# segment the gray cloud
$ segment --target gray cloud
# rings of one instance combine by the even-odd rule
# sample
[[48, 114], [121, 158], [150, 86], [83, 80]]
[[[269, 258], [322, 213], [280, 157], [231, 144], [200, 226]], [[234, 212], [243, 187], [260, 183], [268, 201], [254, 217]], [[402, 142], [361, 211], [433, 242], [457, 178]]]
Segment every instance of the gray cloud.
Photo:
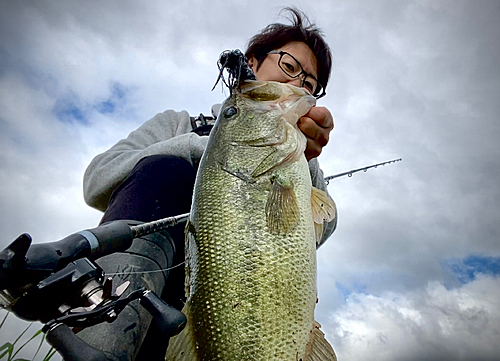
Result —
[[437, 282], [431, 282], [422, 289], [406, 293], [396, 293], [386, 292], [379, 296], [356, 293], [349, 296], [345, 304], [331, 318], [332, 328], [326, 327], [338, 351], [345, 359], [368, 360], [454, 360], [461, 359], [494, 360], [498, 359], [498, 350], [495, 342], [498, 337], [500, 316], [498, 309], [500, 298], [498, 291], [499, 279], [480, 275], [477, 280], [455, 289], [447, 289]]
[[[499, 9], [497, 1], [385, 1], [370, 4], [363, 1], [295, 3], [322, 27], [334, 54], [334, 68], [327, 96], [318, 103], [328, 107], [336, 117], [336, 127], [320, 159], [325, 175], [401, 157], [404, 161], [331, 182], [329, 189], [338, 206], [340, 217], [337, 232], [319, 251], [319, 298], [317, 316], [342, 359], [493, 359], [500, 350], [493, 338], [498, 336], [499, 314], [490, 305], [498, 305], [497, 274], [476, 278], [463, 285], [449, 263], [478, 256], [500, 257], [498, 220], [500, 133], [498, 92], [500, 85]], [[71, 232], [95, 226], [101, 215], [83, 204], [81, 179], [89, 161], [158, 112], [169, 108], [208, 113], [212, 104], [225, 98], [220, 89], [210, 92], [217, 75], [215, 62], [223, 49], [244, 47], [250, 35], [276, 19], [278, 7], [259, 1], [249, 4], [193, 1], [171, 3], [120, 1], [77, 3], [58, 1], [54, 2], [3, 2], [0, 6], [0, 187], [0, 246], [4, 247], [22, 232], [30, 232], [38, 242], [60, 239]]]

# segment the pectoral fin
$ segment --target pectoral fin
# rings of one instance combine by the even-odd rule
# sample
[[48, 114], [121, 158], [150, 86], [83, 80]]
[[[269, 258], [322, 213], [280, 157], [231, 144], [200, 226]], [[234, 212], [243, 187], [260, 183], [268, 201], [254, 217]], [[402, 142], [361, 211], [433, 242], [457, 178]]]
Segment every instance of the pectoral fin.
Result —
[[268, 197], [265, 209], [267, 224], [271, 232], [276, 234], [287, 233], [294, 229], [299, 221], [299, 209], [294, 189], [292, 184], [288, 184], [282, 179], [275, 177], [272, 181], [272, 185]]
[[332, 221], [336, 216], [336, 206], [334, 201], [330, 198], [326, 192], [322, 190], [312, 186], [311, 196], [311, 200], [313, 217], [314, 222], [321, 224], [325, 221], [328, 222]]
[[316, 240], [318, 245], [321, 238], [324, 226], [324, 222], [330, 222], [336, 218], [337, 214], [336, 206], [334, 201], [330, 198], [326, 192], [317, 188], [313, 187], [311, 193], [311, 203], [312, 209], [313, 219], [315, 226]]
[[314, 222], [315, 237], [316, 243], [316, 247], [319, 247], [321, 240], [324, 228], [324, 224], [322, 223], [318, 223]]

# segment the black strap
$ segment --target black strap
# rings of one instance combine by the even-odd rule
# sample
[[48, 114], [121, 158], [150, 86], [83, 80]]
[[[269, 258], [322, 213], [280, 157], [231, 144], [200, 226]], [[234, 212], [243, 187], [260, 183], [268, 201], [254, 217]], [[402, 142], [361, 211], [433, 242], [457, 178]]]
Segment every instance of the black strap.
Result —
[[202, 135], [209, 135], [215, 121], [215, 118], [210, 116], [206, 116], [201, 113], [198, 117], [190, 117], [190, 119], [192, 127], [192, 132], [194, 132], [201, 136]]

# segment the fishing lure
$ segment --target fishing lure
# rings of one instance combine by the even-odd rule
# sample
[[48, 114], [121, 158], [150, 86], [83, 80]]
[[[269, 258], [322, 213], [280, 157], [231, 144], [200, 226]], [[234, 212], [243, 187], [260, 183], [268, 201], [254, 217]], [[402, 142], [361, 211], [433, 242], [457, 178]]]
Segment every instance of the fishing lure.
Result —
[[[221, 53], [217, 64], [219, 69], [219, 75], [212, 89], [213, 90], [221, 80], [229, 88], [231, 95], [233, 89], [237, 88], [243, 81], [250, 80], [258, 80], [250, 67], [244, 54], [238, 49], [233, 50], [227, 50]], [[227, 81], [224, 75], [224, 69], [228, 72]]]

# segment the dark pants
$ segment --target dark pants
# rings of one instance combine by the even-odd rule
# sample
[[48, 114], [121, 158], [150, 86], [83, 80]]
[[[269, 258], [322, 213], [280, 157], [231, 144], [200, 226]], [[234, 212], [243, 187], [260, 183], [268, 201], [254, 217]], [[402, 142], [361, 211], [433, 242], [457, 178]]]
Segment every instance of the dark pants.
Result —
[[[176, 157], [161, 155], [155, 155], [141, 159], [133, 169], [131, 173], [112, 194], [108, 207], [101, 221], [103, 223], [120, 219], [124, 219], [148, 222], [189, 212], [191, 204], [196, 173], [196, 169], [187, 161]], [[171, 306], [182, 309], [184, 301], [184, 267], [178, 267], [170, 271], [169, 279], [166, 285], [163, 297]], [[174, 264], [169, 266], [174, 266], [184, 261], [184, 223], [168, 229], [168, 232], [174, 241]]]
[[[160, 155], [155, 155], [144, 158], [138, 162], [129, 175], [112, 194], [108, 207], [100, 223], [121, 219], [147, 222], [181, 214], [189, 212], [196, 173], [196, 169], [187, 161], [175, 157]], [[135, 261], [129, 261], [130, 254], [113, 254], [111, 260], [101, 259], [102, 266], [107, 273], [114, 270], [106, 270], [106, 266], [112, 268], [121, 262], [132, 262], [136, 265], [128, 265], [131, 269], [139, 267], [143, 259], [151, 255], [141, 255], [141, 249], [149, 249], [161, 244], [163, 251], [161, 258], [168, 261], [158, 262], [158, 267], [164, 268], [179, 265], [184, 261], [184, 230], [185, 224], [180, 224], [167, 230], [164, 234], [158, 233], [153, 235], [142, 244], [154, 243], [153, 247], [147, 246], [140, 246], [131, 252], [139, 260]], [[94, 333], [105, 332], [109, 334], [101, 335], [103, 339], [116, 338], [117, 346], [110, 346], [105, 343], [94, 345], [98, 348], [109, 348], [106, 352], [112, 360], [123, 360], [132, 359], [144, 335], [137, 335], [126, 340], [123, 334], [132, 329], [137, 334], [145, 327], [135, 328], [137, 323], [144, 323], [144, 317], [130, 317], [124, 320], [123, 324], [128, 325], [125, 329], [116, 322], [117, 326], [110, 325], [100, 331], [96, 329]], [[167, 303], [180, 310], [183, 306], [185, 300], [184, 293], [184, 266], [182, 265], [164, 273], [165, 279], [163, 290], [155, 290]], [[152, 321], [135, 360], [164, 360], [165, 353], [168, 343], [155, 323]], [[134, 346], [130, 345], [127, 349], [118, 350], [120, 343], [132, 343], [128, 340], [133, 339]], [[131, 284], [130, 288], [148, 287], [141, 283], [140, 276], [135, 284]], [[133, 313], [137, 314], [142, 310], [137, 306]]]

